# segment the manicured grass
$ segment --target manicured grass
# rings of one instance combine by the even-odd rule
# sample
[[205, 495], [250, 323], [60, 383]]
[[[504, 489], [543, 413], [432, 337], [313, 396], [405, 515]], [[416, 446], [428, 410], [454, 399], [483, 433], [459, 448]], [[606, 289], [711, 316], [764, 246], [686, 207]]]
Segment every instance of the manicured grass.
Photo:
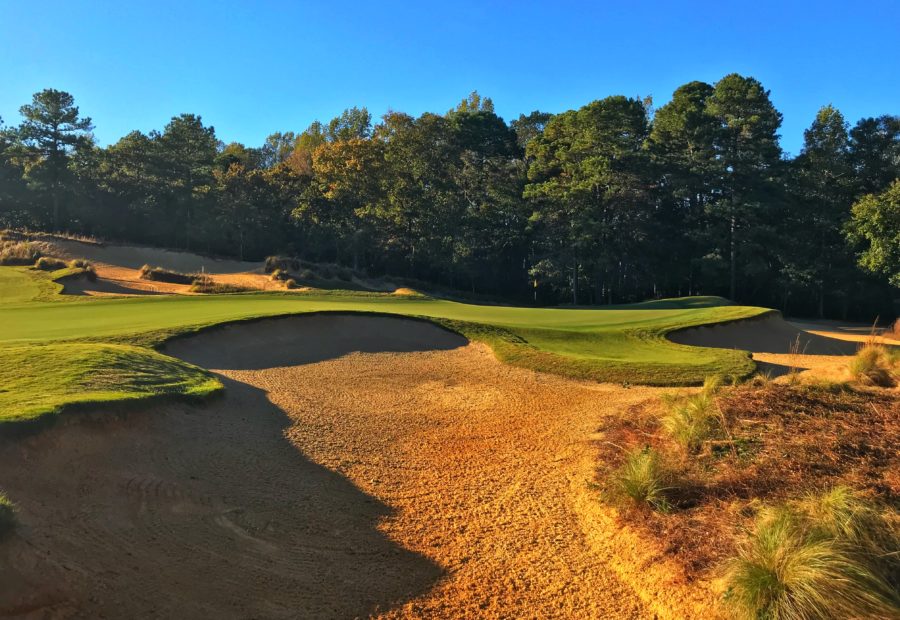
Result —
[[[19, 420], [52, 412], [69, 403], [118, 400], [160, 393], [184, 394], [187, 385], [205, 385], [199, 376], [172, 382], [172, 378], [192, 373], [176, 361], [133, 345], [154, 346], [171, 337], [219, 323], [295, 313], [335, 311], [379, 313], [427, 318], [490, 345], [503, 362], [583, 379], [658, 385], [699, 384], [708, 375], [747, 376], [755, 367], [746, 352], [689, 347], [669, 342], [663, 334], [674, 329], [750, 317], [763, 313], [766, 309], [726, 305], [721, 298], [686, 298], [600, 308], [529, 308], [473, 305], [429, 298], [340, 291], [301, 293], [259, 293], [202, 296], [155, 296], [124, 298], [68, 298], [54, 294], [53, 274], [2, 266], [0, 270], [0, 326], [0, 409], [0, 420]], [[119, 373], [131, 363], [144, 363], [154, 361], [139, 382], [94, 388], [97, 374], [109, 364]], [[131, 346], [110, 357], [112, 349], [92, 348], [106, 342]], [[140, 351], [151, 357], [138, 359]], [[159, 382], [151, 380], [159, 372]]]
[[0, 347], [0, 421], [21, 421], [60, 411], [63, 407], [81, 404], [131, 400], [165, 396], [205, 397], [223, 388], [218, 380], [204, 370], [147, 348], [130, 345], [70, 342], [63, 344], [19, 345]]

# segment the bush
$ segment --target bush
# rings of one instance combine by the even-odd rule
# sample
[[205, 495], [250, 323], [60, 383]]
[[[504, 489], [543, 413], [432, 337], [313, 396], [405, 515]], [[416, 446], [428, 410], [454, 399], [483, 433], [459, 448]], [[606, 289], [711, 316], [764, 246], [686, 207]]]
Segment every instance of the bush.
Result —
[[139, 277], [142, 279], [179, 284], [192, 284], [197, 276], [195, 275], [182, 273], [164, 269], [160, 267], [151, 267], [148, 265], [143, 265], [139, 272]]
[[270, 256], [265, 259], [264, 268], [265, 273], [271, 273], [277, 270], [286, 271], [296, 271], [300, 269], [300, 262], [298, 259], [281, 256]]
[[796, 505], [763, 510], [757, 520], [754, 531], [740, 544], [737, 555], [726, 567], [726, 601], [738, 617], [750, 619], [794, 620], [821, 618], [895, 617], [900, 611], [895, 590], [870, 549], [859, 544], [860, 522], [846, 521], [848, 507], [853, 511], [861, 505], [846, 489], [837, 489], [818, 496], [810, 497]]
[[0, 243], [0, 265], [15, 266], [21, 266], [34, 265], [37, 260], [43, 256], [46, 252], [45, 244], [41, 244], [27, 241], [4, 241]]
[[315, 273], [311, 269], [303, 268], [298, 274], [299, 278], [304, 281], [312, 281], [316, 279]]
[[284, 283], [286, 288], [289, 289], [295, 289], [299, 287], [298, 283], [292, 278], [288, 278]]
[[218, 283], [208, 276], [203, 276], [195, 279], [190, 288], [190, 292], [209, 294], [223, 294], [247, 292], [252, 289], [235, 285], [223, 283]]
[[13, 531], [16, 524], [15, 506], [4, 493], [0, 492], [0, 540]]
[[614, 499], [630, 501], [640, 505], [645, 505], [657, 510], [665, 512], [669, 510], [671, 506], [667, 495], [673, 488], [674, 477], [671, 470], [664, 464], [661, 457], [657, 451], [651, 448], [647, 448], [634, 450], [627, 455], [625, 461], [613, 474], [611, 478], [612, 487], [611, 494]]
[[849, 364], [850, 373], [856, 381], [868, 385], [874, 385], [884, 387], [893, 387], [896, 382], [896, 374], [895, 369], [896, 361], [890, 351], [883, 345], [868, 341], [856, 354]]
[[272, 281], [279, 281], [284, 282], [291, 279], [291, 273], [287, 271], [280, 269], [276, 269], [270, 273], [270, 277]]
[[97, 275], [94, 267], [92, 263], [84, 259], [74, 259], [68, 263], [68, 268], [75, 270], [81, 270], [82, 274], [91, 281], [96, 281]]
[[669, 412], [662, 418], [662, 426], [678, 444], [690, 451], [697, 451], [704, 441], [721, 429], [721, 417], [715, 401], [715, 394], [721, 383], [720, 378], [712, 377], [707, 379], [699, 393], [682, 397], [669, 397], [665, 399]]
[[48, 256], [43, 256], [34, 263], [35, 268], [46, 271], [54, 271], [65, 268], [67, 264], [64, 260]]

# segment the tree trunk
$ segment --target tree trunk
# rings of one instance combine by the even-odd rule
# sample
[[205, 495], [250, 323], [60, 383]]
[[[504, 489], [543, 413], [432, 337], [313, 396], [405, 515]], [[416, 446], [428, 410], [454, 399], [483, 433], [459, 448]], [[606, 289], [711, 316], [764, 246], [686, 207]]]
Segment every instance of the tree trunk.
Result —
[[730, 298], [732, 301], [736, 301], [736, 265], [735, 260], [736, 256], [735, 239], [736, 218], [732, 212], [730, 223]]
[[573, 263], [573, 284], [572, 288], [573, 294], [573, 305], [578, 305], [578, 265], [577, 261]]

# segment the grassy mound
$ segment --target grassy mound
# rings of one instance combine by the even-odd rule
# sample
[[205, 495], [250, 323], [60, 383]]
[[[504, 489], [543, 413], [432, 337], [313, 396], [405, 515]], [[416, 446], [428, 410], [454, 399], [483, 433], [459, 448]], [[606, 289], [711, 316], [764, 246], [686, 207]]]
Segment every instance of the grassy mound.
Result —
[[864, 384], [885, 387], [893, 387], [900, 376], [900, 360], [894, 351], [883, 345], [873, 342], [867, 342], [850, 362], [849, 369], [852, 377], [857, 381]]
[[0, 346], [0, 421], [25, 421], [50, 413], [55, 413], [67, 406], [104, 402], [117, 402], [165, 396], [205, 397], [222, 388], [221, 384], [206, 371], [181, 361], [141, 347], [119, 344], [68, 343], [30, 346]]

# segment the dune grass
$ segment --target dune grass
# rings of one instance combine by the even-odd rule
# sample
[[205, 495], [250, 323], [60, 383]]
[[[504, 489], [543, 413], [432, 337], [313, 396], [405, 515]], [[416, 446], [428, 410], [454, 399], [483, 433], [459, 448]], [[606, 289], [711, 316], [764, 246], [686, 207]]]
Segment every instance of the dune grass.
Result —
[[874, 342], [866, 342], [849, 362], [849, 369], [852, 377], [857, 381], [864, 384], [885, 387], [893, 387], [897, 382], [898, 376], [900, 376], [900, 360], [897, 359], [896, 352], [881, 344]]
[[700, 448], [703, 442], [722, 429], [721, 415], [715, 401], [715, 394], [722, 382], [717, 376], [711, 376], [705, 381], [702, 389], [698, 393], [681, 396], [665, 396], [663, 400], [667, 410], [661, 421], [662, 426], [676, 443], [690, 452], [695, 452]]
[[674, 489], [675, 481], [674, 471], [665, 463], [661, 454], [653, 448], [646, 447], [633, 450], [627, 454], [623, 463], [612, 475], [609, 490], [610, 498], [619, 505], [628, 502], [638, 506], [645, 506], [666, 513], [671, 507], [669, 496]]
[[[221, 323], [308, 312], [359, 312], [425, 318], [491, 346], [499, 359], [509, 364], [581, 379], [649, 385], [698, 385], [709, 375], [746, 377], [755, 367], [747, 352], [684, 346], [667, 341], [664, 334], [674, 329], [751, 317], [767, 311], [761, 308], [733, 306], [719, 298], [684, 298], [598, 308], [529, 308], [467, 304], [425, 297], [348, 291], [272, 292], [201, 296], [155, 296], [120, 298], [75, 298], [57, 294], [60, 287], [53, 281], [58, 273], [15, 267], [0, 267], [0, 387], [0, 422], [38, 416], [81, 401], [111, 401], [160, 393], [187, 393], [170, 379], [186, 372], [179, 362], [151, 351], [142, 359], [138, 354], [171, 338]], [[161, 377], [157, 385], [125, 383], [121, 390], [90, 387], [104, 364], [112, 364], [111, 372], [118, 372], [132, 362], [123, 356], [98, 355], [94, 364], [90, 348], [75, 345], [126, 344], [135, 363], [153, 360]], [[39, 359], [49, 344], [54, 346], [52, 358]]]
[[[879, 518], [876, 510], [846, 488], [838, 487], [802, 500], [761, 511], [754, 530], [739, 548], [738, 555], [726, 566], [727, 600], [736, 617], [747, 619], [800, 620], [811, 618], [888, 618], [900, 615], [900, 598], [890, 576], [897, 573], [896, 540]], [[879, 545], [893, 538], [888, 549]]]

